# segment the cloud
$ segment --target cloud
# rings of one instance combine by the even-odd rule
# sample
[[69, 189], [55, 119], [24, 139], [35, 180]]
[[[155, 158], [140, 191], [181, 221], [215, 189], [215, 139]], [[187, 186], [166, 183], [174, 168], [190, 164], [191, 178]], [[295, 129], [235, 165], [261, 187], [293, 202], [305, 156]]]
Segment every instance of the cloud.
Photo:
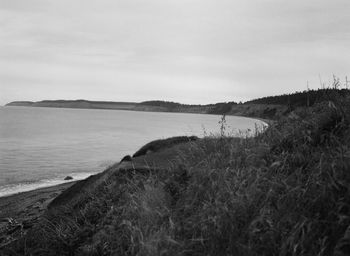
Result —
[[294, 1], [260, 0], [247, 1], [239, 0], [177, 0], [122, 0], [118, 1], [106, 0], [97, 1], [81, 0], [72, 1], [36, 0], [0, 0], [0, 104], [15, 100], [38, 100], [48, 98], [78, 98], [132, 101], [158, 98], [185, 102], [206, 103], [220, 101], [245, 100], [262, 96], [304, 89], [308, 80], [312, 87], [319, 86], [319, 74], [327, 80], [334, 73], [340, 76], [347, 75], [350, 59], [350, 33], [348, 29], [350, 1], [344, 0], [329, 1], [325, 0]]

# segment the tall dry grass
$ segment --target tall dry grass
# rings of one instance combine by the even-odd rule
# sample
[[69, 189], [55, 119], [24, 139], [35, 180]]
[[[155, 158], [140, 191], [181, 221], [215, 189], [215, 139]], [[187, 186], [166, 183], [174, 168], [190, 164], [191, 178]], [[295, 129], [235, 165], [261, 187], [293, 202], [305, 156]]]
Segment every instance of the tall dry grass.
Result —
[[167, 169], [143, 172], [126, 170], [117, 172], [105, 183], [92, 192], [85, 201], [70, 207], [48, 212], [43, 221], [29, 235], [7, 249], [6, 253], [14, 255], [287, 255], [349, 255], [350, 245], [350, 131], [349, 126], [350, 100], [336, 95], [329, 95], [329, 99], [313, 107], [296, 110], [292, 118], [284, 118], [253, 138], [208, 137], [188, 144], [187, 148], [176, 152], [179, 160]]

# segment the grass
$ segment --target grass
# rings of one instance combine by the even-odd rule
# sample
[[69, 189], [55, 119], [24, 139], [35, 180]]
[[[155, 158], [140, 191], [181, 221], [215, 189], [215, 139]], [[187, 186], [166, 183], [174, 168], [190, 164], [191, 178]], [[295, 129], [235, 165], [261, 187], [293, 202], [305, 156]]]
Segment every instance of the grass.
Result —
[[133, 155], [133, 157], [137, 157], [145, 155], [149, 153], [156, 152], [160, 151], [178, 144], [197, 140], [199, 138], [195, 136], [177, 136], [175, 137], [168, 138], [166, 139], [162, 139], [156, 140], [146, 144]]
[[206, 138], [191, 142], [175, 151], [178, 159], [165, 169], [126, 169], [116, 172], [105, 182], [89, 193], [82, 202], [52, 209], [47, 212], [41, 223], [25, 237], [6, 249], [5, 254], [18, 255], [283, 255], [287, 256], [302, 255], [349, 255], [350, 251], [350, 117], [350, 99], [332, 95], [330, 99], [312, 107], [295, 110], [293, 118], [282, 119], [254, 138], [239, 139], [222, 136]]

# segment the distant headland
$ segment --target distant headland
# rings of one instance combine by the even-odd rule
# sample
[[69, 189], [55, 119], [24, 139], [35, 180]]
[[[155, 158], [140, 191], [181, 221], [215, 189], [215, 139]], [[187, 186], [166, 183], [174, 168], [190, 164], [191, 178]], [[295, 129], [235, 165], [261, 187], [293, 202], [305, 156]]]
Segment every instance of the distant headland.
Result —
[[178, 112], [182, 109], [196, 109], [211, 113], [216, 111], [228, 114], [266, 117], [276, 120], [267, 129], [253, 137], [235, 138], [224, 134], [202, 138], [181, 136], [152, 141], [143, 146], [134, 154], [125, 156], [122, 160], [103, 171], [83, 180], [0, 198], [0, 255], [58, 255], [118, 255], [156, 255], [162, 253], [168, 255], [183, 255], [185, 251], [195, 255], [289, 255], [291, 251], [299, 255], [348, 255], [350, 206], [349, 197], [350, 178], [349, 174], [350, 158], [350, 90], [324, 89], [314, 91], [262, 98], [244, 103], [222, 103], [200, 106], [159, 101], [136, 103], [73, 101], [44, 101], [36, 103], [20, 102], [8, 104], [13, 106], [72, 107], [120, 109], [121, 106], [131, 110], [139, 108]]
[[320, 101], [324, 100], [325, 95], [332, 93], [337, 93], [344, 96], [350, 94], [348, 89], [338, 89], [328, 88], [326, 89], [311, 90], [289, 94], [265, 97], [244, 102], [223, 102], [212, 104], [201, 105], [187, 104], [183, 104], [175, 102], [155, 100], [154, 101], [134, 102], [93, 101], [81, 99], [77, 100], [46, 100], [34, 102], [30, 101], [16, 101], [6, 104], [6, 106], [44, 107], [63, 108], [96, 109], [125, 110], [140, 111], [163, 112], [193, 113], [227, 115], [233, 115], [269, 119], [276, 119], [291, 112], [298, 107], [304, 107], [311, 106]]
[[80, 99], [78, 100], [46, 100], [34, 102], [30, 101], [16, 101], [6, 104], [6, 106], [15, 106], [38, 107], [70, 108], [95, 109], [129, 110], [142, 111], [176, 112], [201, 113], [223, 113], [228, 111], [232, 105], [238, 104], [234, 102], [229, 102], [213, 104], [201, 105], [183, 104], [174, 102], [164, 101], [146, 101], [138, 103], [134, 102], [123, 102], [101, 101], [92, 101]]

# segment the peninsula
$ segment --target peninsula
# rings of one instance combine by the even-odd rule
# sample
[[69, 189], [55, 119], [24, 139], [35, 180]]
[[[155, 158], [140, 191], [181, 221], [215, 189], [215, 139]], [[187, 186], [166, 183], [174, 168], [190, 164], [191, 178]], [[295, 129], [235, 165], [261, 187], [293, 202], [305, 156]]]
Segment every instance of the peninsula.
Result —
[[342, 96], [349, 95], [349, 90], [345, 89], [336, 89], [326, 88], [328, 89], [311, 90], [289, 94], [275, 96], [271, 96], [252, 100], [242, 103], [238, 103], [233, 101], [202, 105], [184, 104], [174, 102], [154, 100], [156, 101], [146, 101], [138, 103], [134, 102], [93, 101], [85, 100], [46, 100], [34, 102], [30, 101], [16, 101], [6, 104], [6, 106], [44, 107], [63, 108], [98, 109], [123, 110], [141, 111], [164, 112], [196, 113], [209, 114], [220, 114], [233, 115], [269, 119], [277, 119], [289, 113], [299, 107], [304, 107], [311, 106], [323, 99], [325, 95], [335, 92]]

